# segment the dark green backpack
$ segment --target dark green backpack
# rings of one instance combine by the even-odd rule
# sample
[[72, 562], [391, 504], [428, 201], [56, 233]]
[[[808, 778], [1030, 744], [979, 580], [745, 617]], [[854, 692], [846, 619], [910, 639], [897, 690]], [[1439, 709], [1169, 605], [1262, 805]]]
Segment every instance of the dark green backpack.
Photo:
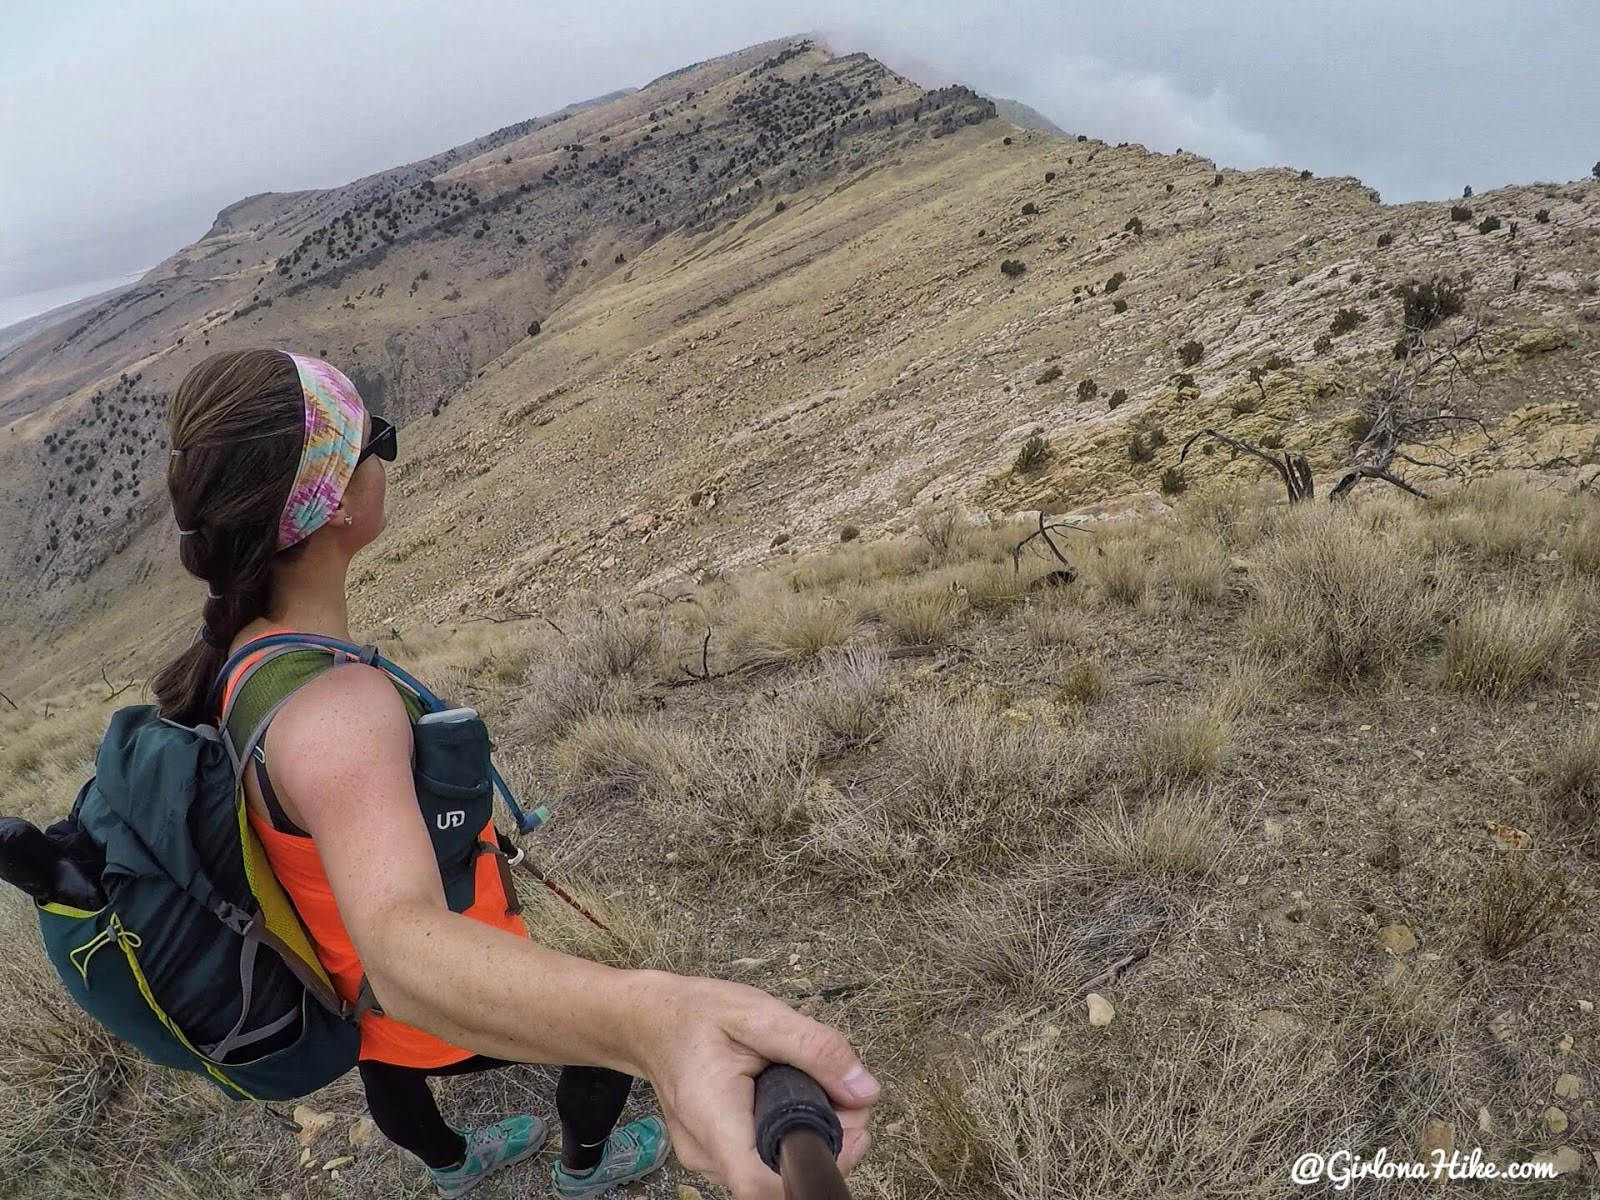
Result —
[[[355, 1011], [340, 1001], [247, 819], [239, 772], [252, 747], [245, 746], [237, 758], [221, 723], [186, 727], [162, 719], [153, 705], [118, 709], [97, 752], [94, 777], [80, 789], [70, 817], [106, 854], [99, 882], [108, 902], [94, 912], [49, 903], [36, 906], [46, 953], [73, 999], [102, 1025], [158, 1064], [205, 1075], [235, 1099], [296, 1099], [330, 1083], [354, 1066], [360, 1045]], [[256, 639], [231, 659], [219, 678], [226, 679], [243, 656], [268, 647], [313, 646], [380, 667], [430, 713], [450, 707], [374, 650], [324, 638], [285, 634]], [[543, 822], [546, 810], [523, 813], [488, 760], [487, 732], [477, 720], [470, 725], [422, 725], [416, 730], [448, 732], [453, 748], [439, 750], [460, 759], [463, 736], [479, 738], [477, 773], [501, 792], [524, 833]]]

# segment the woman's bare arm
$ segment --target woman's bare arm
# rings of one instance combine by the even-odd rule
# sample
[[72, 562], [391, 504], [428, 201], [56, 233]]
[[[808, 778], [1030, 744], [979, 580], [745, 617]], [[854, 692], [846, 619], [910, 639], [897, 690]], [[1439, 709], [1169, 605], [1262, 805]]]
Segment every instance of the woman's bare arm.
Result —
[[346, 664], [304, 686], [274, 719], [267, 749], [290, 816], [314, 837], [341, 914], [378, 1000], [388, 1014], [466, 1049], [511, 1060], [604, 1066], [652, 1080], [661, 1099], [682, 1161], [725, 1182], [742, 1198], [781, 1195], [779, 1181], [754, 1155], [753, 1078], [768, 1061], [790, 1062], [808, 1071], [830, 1092], [848, 1132], [842, 1164], [850, 1167], [866, 1149], [865, 1118], [877, 1088], [841, 1035], [753, 987], [657, 972], [619, 970], [564, 954], [449, 911], [411, 779], [411, 725], [390, 679], [374, 668]]

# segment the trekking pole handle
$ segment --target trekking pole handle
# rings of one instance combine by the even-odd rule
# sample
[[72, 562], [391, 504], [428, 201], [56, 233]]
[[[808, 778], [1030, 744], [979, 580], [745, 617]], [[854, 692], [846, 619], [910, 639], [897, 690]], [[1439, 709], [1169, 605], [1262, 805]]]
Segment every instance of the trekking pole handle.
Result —
[[806, 1073], [791, 1065], [774, 1063], [765, 1068], [755, 1081], [756, 1147], [766, 1165], [783, 1177], [787, 1200], [829, 1200], [836, 1197], [848, 1199], [849, 1194], [836, 1161], [843, 1144], [843, 1128], [823, 1088]]

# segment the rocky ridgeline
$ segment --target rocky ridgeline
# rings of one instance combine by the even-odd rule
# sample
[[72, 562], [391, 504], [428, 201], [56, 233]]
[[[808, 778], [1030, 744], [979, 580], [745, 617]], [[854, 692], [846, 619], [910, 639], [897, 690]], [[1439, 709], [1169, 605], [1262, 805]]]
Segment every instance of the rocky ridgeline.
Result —
[[[689, 251], [650, 258], [628, 292], [605, 292], [633, 339], [604, 349], [585, 340], [582, 311], [508, 357], [457, 401], [464, 409], [411, 493], [405, 519], [426, 533], [428, 491], [442, 483], [482, 524], [482, 554], [436, 587], [375, 566], [376, 589], [443, 614], [531, 608], [573, 586], [656, 586], [835, 541], [846, 525], [870, 532], [904, 527], [911, 508], [953, 502], [980, 513], [1155, 511], [1216, 480], [1271, 481], [1271, 468], [1222, 444], [1199, 445], [1180, 463], [1182, 442], [1208, 426], [1279, 453], [1305, 454], [1325, 496], [1334, 471], [1348, 465], [1367, 397], [1393, 377], [1406, 322], [1403, 294], [1415, 281], [1450, 280], [1461, 306], [1427, 332], [1435, 346], [1482, 326], [1453, 391], [1441, 375], [1419, 400], [1482, 416], [1436, 456], [1468, 475], [1511, 470], [1554, 483], [1589, 487], [1600, 468], [1595, 355], [1600, 319], [1600, 184], [1511, 188], [1475, 199], [1470, 222], [1442, 203], [1385, 207], [1358, 181], [1311, 179], [1296, 171], [1220, 172], [1206, 159], [993, 128], [968, 130], [945, 159], [935, 147], [839, 197], [815, 197], [784, 218], [750, 220], [698, 276], [683, 271]], [[527, 515], [495, 529], [497, 515], [526, 486]], [[1017, 465], [1030, 436], [1046, 444], [1038, 462]], [[1406, 466], [1425, 487], [1442, 471]], [[535, 498], [562, 496], [557, 513]]]
[[[18, 484], [1, 518], [18, 550], [4, 568], [9, 581], [33, 589], [83, 577], [161, 515], [159, 468], [148, 448], [160, 440], [161, 399], [200, 353], [235, 345], [294, 344], [337, 359], [376, 405], [399, 418], [441, 409], [479, 367], [531, 333], [550, 310], [675, 231], [707, 232], [904, 145], [991, 118], [993, 106], [965, 88], [924, 92], [862, 54], [836, 59], [805, 40], [706, 64], [608, 104], [507, 127], [466, 147], [329, 192], [253, 198], [222, 213], [210, 234], [131, 292], [0, 364], [0, 413], [27, 411], [70, 397], [55, 415], [63, 431], [80, 420], [110, 379], [137, 374], [146, 390], [94, 452], [93, 471], [54, 440], [34, 444], [0, 466]], [[397, 295], [427, 303], [432, 321], [392, 303]]]

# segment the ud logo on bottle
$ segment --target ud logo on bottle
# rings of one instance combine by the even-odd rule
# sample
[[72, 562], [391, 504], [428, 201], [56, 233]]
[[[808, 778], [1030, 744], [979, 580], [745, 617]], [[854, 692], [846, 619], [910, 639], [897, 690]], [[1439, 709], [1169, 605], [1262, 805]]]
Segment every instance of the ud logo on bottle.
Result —
[[437, 828], [443, 831], [464, 826], [467, 814], [462, 810], [452, 810], [437, 815], [436, 820]]

